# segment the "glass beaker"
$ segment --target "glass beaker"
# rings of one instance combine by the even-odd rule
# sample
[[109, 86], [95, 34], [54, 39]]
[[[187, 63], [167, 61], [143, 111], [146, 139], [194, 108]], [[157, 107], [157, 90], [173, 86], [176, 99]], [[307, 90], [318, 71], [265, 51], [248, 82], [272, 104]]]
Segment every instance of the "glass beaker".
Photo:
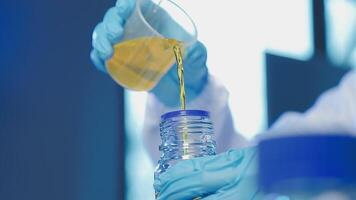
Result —
[[[216, 154], [216, 143], [213, 137], [214, 132], [213, 129], [213, 125], [210, 119], [208, 112], [201, 110], [180, 110], [167, 113], [161, 116], [160, 130], [160, 134], [162, 142], [158, 149], [161, 151], [161, 156], [154, 174], [155, 179], [157, 178], [169, 168], [181, 160], [185, 160], [200, 157], [214, 155]], [[160, 192], [155, 188], [156, 195]]]
[[114, 46], [114, 53], [111, 59], [106, 62], [107, 71], [115, 81], [125, 88], [138, 91], [148, 91], [154, 87], [175, 62], [175, 58], [173, 50], [174, 46], [179, 45], [183, 53], [188, 47], [196, 42], [197, 38], [197, 31], [194, 22], [184, 10], [171, 0], [161, 0], [157, 2], [150, 0], [137, 0], [135, 8], [125, 25], [123, 40]]

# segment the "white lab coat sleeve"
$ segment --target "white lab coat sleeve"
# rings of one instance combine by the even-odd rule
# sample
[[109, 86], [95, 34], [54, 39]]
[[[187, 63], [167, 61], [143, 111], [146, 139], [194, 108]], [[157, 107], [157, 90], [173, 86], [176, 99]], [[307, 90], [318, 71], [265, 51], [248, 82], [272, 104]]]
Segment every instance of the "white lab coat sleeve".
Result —
[[[243, 137], [235, 132], [231, 113], [228, 104], [228, 93], [225, 87], [221, 84], [213, 77], [209, 74], [208, 82], [201, 94], [194, 100], [187, 105], [187, 109], [197, 109], [209, 111], [214, 128], [214, 138], [217, 144], [217, 153], [222, 152], [227, 150], [231, 147], [237, 148], [246, 146], [247, 142]], [[157, 162], [160, 154], [158, 148], [161, 142], [159, 131], [160, 116], [165, 113], [171, 111], [177, 110], [180, 108], [165, 107], [153, 94], [149, 94], [147, 102], [145, 117], [143, 132], [144, 142], [147, 149], [154, 162]]]
[[271, 128], [268, 132], [270, 135], [289, 134], [329, 134], [351, 134], [356, 136], [356, 70], [354, 70], [345, 75], [345, 76], [341, 81], [339, 85], [327, 91], [319, 97], [313, 107], [312, 107], [304, 113], [290, 112], [283, 114]]

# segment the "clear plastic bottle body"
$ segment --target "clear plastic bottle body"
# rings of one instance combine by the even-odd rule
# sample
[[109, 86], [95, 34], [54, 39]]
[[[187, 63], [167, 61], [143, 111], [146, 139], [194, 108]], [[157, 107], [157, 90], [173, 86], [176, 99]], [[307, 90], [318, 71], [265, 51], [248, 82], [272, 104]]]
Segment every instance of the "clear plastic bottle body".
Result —
[[216, 144], [213, 138], [213, 126], [208, 112], [200, 110], [181, 110], [164, 114], [161, 118], [160, 129], [160, 134], [162, 142], [159, 148], [161, 155], [160, 159], [156, 168], [154, 176], [157, 177], [179, 161], [193, 158], [206, 156], [215, 155]]

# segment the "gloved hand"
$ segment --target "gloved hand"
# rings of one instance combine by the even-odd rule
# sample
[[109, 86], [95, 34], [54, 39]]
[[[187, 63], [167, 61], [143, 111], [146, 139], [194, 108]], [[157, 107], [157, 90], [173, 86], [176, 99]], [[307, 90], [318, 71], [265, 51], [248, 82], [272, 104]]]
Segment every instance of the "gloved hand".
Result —
[[[102, 22], [99, 23], [95, 28], [92, 38], [92, 43], [93, 49], [90, 55], [92, 61], [99, 70], [106, 72], [106, 62], [113, 54], [113, 46], [122, 40], [124, 33], [124, 26], [127, 19], [128, 19], [135, 7], [136, 0], [118, 0], [115, 6], [109, 9], [106, 13]], [[201, 93], [207, 81], [208, 71], [206, 66], [207, 54], [206, 49], [202, 43], [196, 41], [187, 51], [187, 53], [184, 58], [185, 81], [186, 97], [188, 102], [195, 98], [195, 97]], [[172, 67], [168, 72], [151, 91], [161, 102], [168, 106], [179, 106], [179, 84], [176, 72], [176, 67]], [[159, 30], [159, 32], [164, 32], [181, 31], [183, 30]], [[174, 23], [174, 20], [168, 18], [168, 22], [162, 22], [162, 24], [170, 23]], [[166, 28], [162, 25], [162, 29]], [[175, 27], [179, 28], [181, 27], [177, 26]], [[162, 12], [166, 11], [160, 10]]]
[[156, 179], [154, 184], [156, 191], [159, 191], [158, 200], [164, 200], [171, 199], [180, 200], [193, 199], [201, 196], [203, 200], [214, 200], [218, 199], [229, 200], [244, 200], [261, 199], [261, 197], [257, 185], [257, 162], [257, 150], [254, 148], [246, 148], [248, 149], [237, 150], [233, 150], [214, 156], [204, 157], [182, 161], [170, 168], [157, 179]]

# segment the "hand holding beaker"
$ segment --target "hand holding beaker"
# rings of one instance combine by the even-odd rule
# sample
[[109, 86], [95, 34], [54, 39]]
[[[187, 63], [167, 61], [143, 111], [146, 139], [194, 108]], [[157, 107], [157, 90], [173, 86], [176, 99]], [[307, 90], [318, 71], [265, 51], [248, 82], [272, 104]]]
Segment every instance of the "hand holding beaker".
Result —
[[95, 64], [109, 73], [113, 79], [121, 85], [129, 89], [143, 91], [152, 89], [169, 69], [174, 63], [173, 45], [180, 45], [183, 51], [196, 42], [197, 34], [195, 25], [187, 13], [171, 0], [166, 0], [158, 3], [148, 0], [139, 0], [136, 2], [133, 0], [126, 0], [124, 1], [119, 1], [116, 6], [110, 9], [106, 14], [103, 21], [95, 29], [93, 36], [93, 45], [94, 49], [91, 56]]

